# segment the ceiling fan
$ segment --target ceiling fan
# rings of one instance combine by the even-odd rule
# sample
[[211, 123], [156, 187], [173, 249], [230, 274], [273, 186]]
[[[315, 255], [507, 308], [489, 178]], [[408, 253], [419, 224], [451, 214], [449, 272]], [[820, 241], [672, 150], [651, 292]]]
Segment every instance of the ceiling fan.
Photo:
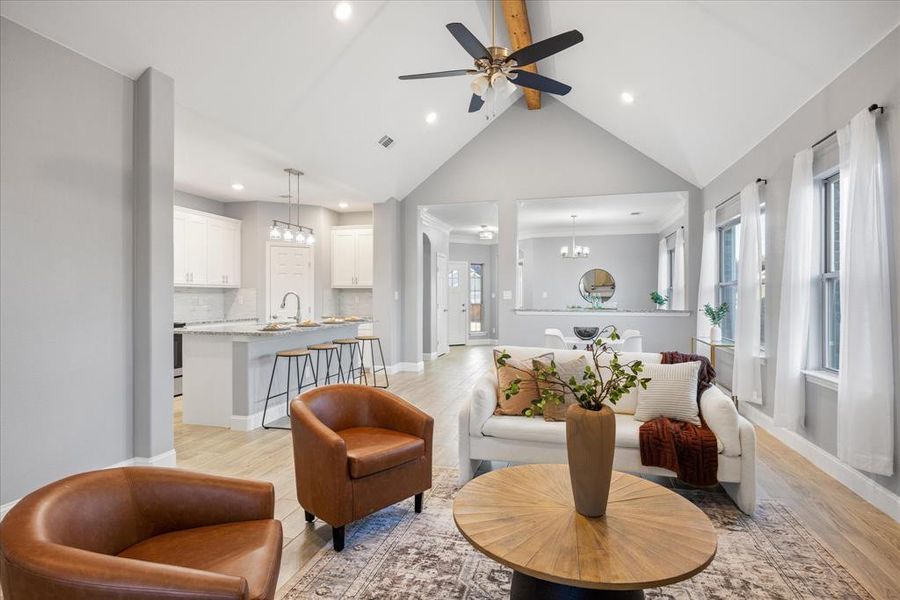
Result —
[[583, 35], [576, 29], [549, 38], [512, 52], [508, 49], [494, 44], [494, 23], [492, 2], [492, 46], [486, 47], [461, 23], [448, 23], [446, 27], [463, 48], [475, 59], [474, 69], [461, 69], [400, 76], [400, 80], [424, 79], [468, 75], [474, 75], [471, 85], [473, 93], [469, 104], [468, 113], [477, 112], [482, 108], [489, 90], [493, 89], [497, 93], [508, 95], [515, 89], [512, 84], [558, 95], [564, 95], [571, 91], [571, 86], [541, 75], [521, 69], [555, 54], [583, 41]]

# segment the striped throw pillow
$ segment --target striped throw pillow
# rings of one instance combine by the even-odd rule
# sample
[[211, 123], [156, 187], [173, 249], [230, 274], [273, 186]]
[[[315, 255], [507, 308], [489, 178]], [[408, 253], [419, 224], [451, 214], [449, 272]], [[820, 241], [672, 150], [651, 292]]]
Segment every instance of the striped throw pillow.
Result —
[[633, 419], [640, 421], [647, 421], [663, 416], [672, 419], [700, 425], [699, 410], [697, 399], [698, 374], [701, 363], [697, 361], [675, 364], [646, 364], [640, 376], [652, 378], [645, 389], [639, 389], [637, 404]]

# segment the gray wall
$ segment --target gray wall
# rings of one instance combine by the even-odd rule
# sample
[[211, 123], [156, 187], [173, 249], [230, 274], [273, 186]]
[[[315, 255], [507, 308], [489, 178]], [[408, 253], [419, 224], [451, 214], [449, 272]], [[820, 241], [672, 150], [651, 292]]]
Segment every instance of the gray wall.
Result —
[[5, 19], [0, 19], [0, 284], [0, 493], [0, 504], [14, 500], [43, 484], [75, 472], [106, 466], [133, 457], [132, 313], [133, 309], [133, 82]]
[[[900, 302], [895, 301], [900, 293], [900, 260], [897, 233], [900, 228], [900, 212], [897, 208], [897, 194], [900, 188], [900, 89], [900, 28], [895, 30], [801, 108], [746, 155], [719, 176], [703, 190], [704, 206], [711, 207], [733, 194], [757, 177], [768, 178], [768, 184], [761, 189], [761, 199], [767, 203], [767, 340], [776, 340], [779, 315], [785, 228], [793, 155], [849, 121], [856, 113], [873, 103], [887, 106], [885, 114], [879, 118], [878, 125], [883, 152], [885, 156], [886, 196], [889, 213], [893, 263], [891, 269], [894, 302], [893, 331], [900, 329]], [[835, 392], [823, 388], [807, 396], [806, 428], [799, 433], [829, 452], [834, 452], [837, 414]], [[870, 476], [877, 482], [895, 493], [900, 493], [900, 411], [895, 410], [895, 473], [893, 477]], [[767, 345], [767, 386], [762, 410], [770, 416], [774, 410], [774, 376], [777, 358], [775, 344]], [[894, 336], [894, 377], [895, 395], [900, 393], [900, 336]]]
[[337, 213], [337, 225], [343, 226], [356, 225], [369, 225], [373, 224], [373, 212], [365, 211], [357, 211], [359, 212]]
[[[646, 192], [689, 191], [688, 225], [686, 229], [687, 283], [688, 308], [693, 309], [696, 298], [702, 216], [699, 189], [554, 99], [546, 98], [540, 111], [528, 111], [522, 100], [513, 105], [406, 197], [403, 202], [404, 225], [402, 253], [404, 257], [403, 322], [403, 355], [405, 361], [415, 361], [422, 351], [421, 227], [416, 217], [418, 208], [423, 205], [467, 202], [497, 202], [499, 207], [498, 287], [500, 291], [498, 329], [501, 342], [511, 344], [539, 344], [543, 339], [544, 323], [537, 317], [514, 314], [515, 299], [502, 299], [503, 291], [515, 291], [517, 200], [523, 199]], [[692, 318], [648, 321], [646, 327], [661, 327], [660, 338], [679, 342], [677, 348], [687, 348], [695, 326]], [[516, 166], [514, 176], [496, 177], [496, 156]]]
[[401, 319], [401, 305], [400, 292], [402, 284], [403, 257], [400, 251], [402, 226], [400, 205], [396, 199], [392, 198], [383, 203], [376, 204], [373, 212], [374, 256], [378, 258], [374, 262], [373, 303], [374, 333], [381, 338], [386, 365], [393, 365], [400, 361]]
[[[496, 256], [497, 244], [477, 244], [455, 243], [450, 242], [449, 247], [449, 260], [456, 261], [465, 261], [471, 263], [480, 263], [484, 265], [482, 289], [483, 293], [482, 324], [483, 337], [492, 338], [496, 335], [496, 325], [497, 281], [494, 257]], [[480, 337], [476, 334], [470, 334], [470, 337]]]
[[571, 244], [571, 238], [555, 237], [529, 239], [527, 244], [519, 244], [525, 254], [525, 285], [526, 291], [523, 308], [548, 308], [561, 309], [570, 305], [589, 306], [579, 293], [578, 285], [581, 277], [585, 272], [595, 268], [606, 269], [616, 280], [616, 289], [612, 300], [618, 303], [618, 309], [635, 310], [647, 310], [655, 308], [648, 295], [657, 287], [658, 239], [656, 234], [646, 234], [589, 236], [576, 236], [576, 243], [591, 247], [591, 256], [587, 259], [565, 259], [560, 256], [559, 247]]
[[223, 216], [227, 215], [226, 203], [175, 189], [173, 196], [173, 204], [182, 207]]

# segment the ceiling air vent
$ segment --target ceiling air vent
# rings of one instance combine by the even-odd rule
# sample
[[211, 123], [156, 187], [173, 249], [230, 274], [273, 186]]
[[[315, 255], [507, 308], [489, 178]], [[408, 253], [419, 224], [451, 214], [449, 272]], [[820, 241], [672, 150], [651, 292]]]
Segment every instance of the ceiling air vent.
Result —
[[378, 144], [382, 146], [382, 147], [386, 149], [390, 149], [394, 144], [395, 140], [387, 135], [383, 135], [378, 141]]

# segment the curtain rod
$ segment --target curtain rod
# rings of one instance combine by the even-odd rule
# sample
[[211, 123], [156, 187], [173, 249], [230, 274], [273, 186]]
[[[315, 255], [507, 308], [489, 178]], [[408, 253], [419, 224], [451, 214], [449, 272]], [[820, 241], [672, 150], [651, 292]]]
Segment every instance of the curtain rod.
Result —
[[[831, 132], [810, 146], [814, 148], [819, 145], [820, 145], [836, 135], [837, 131], [836, 130]], [[873, 112], [878, 111], [880, 115], [884, 113], [884, 107], [877, 104], [873, 104], [868, 107], [868, 111]]]
[[[736, 198], [742, 193], [739, 191], [714, 206], [714, 209], [717, 209]], [[766, 185], [768, 183], [766, 179], [761, 178], [757, 178], [755, 183], [760, 184]]]

